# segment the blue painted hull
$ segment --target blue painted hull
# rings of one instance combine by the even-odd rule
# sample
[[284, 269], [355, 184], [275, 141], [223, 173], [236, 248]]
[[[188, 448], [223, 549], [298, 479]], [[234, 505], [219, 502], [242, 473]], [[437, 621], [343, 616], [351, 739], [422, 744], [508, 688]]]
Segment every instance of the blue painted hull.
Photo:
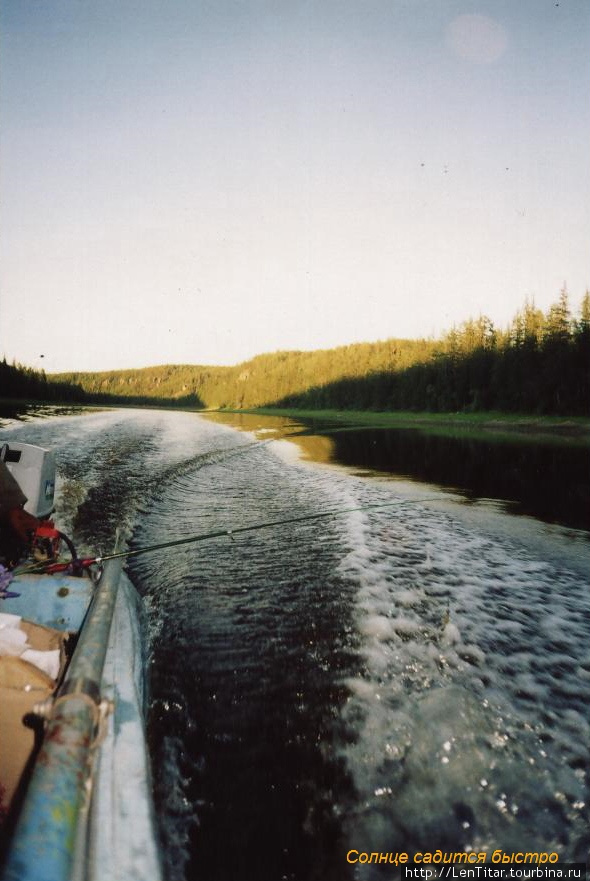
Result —
[[144, 726], [144, 668], [140, 601], [133, 587], [117, 565], [107, 565], [97, 586], [89, 579], [61, 575], [17, 576], [10, 587], [21, 596], [3, 601], [1, 611], [16, 614], [56, 631], [78, 634], [78, 645], [53, 700], [45, 701], [47, 719], [43, 743], [30, 778], [1, 877], [6, 881], [133, 881], [160, 881], [161, 874], [152, 803], [150, 769]]
[[85, 616], [94, 592], [94, 585], [89, 577], [74, 577], [59, 573], [55, 575], [17, 575], [11, 584], [10, 590], [16, 592], [20, 595], [2, 600], [0, 611], [21, 616], [43, 626], [64, 632], [77, 633], [81, 630]]

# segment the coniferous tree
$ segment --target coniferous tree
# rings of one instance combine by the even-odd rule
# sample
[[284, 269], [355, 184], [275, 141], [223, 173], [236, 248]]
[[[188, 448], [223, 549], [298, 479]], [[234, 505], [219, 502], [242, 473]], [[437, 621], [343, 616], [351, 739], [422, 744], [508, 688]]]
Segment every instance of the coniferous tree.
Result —
[[572, 319], [566, 285], [545, 315], [528, 299], [507, 328], [499, 331], [485, 314], [453, 328], [439, 340], [392, 340], [343, 346], [330, 350], [283, 352], [261, 355], [234, 367], [210, 367], [195, 365], [169, 365], [134, 370], [46, 377], [44, 373], [0, 362], [0, 396], [73, 399], [86, 393], [96, 402], [245, 408], [279, 403], [291, 406], [373, 409], [425, 409], [443, 411], [494, 409], [526, 412], [587, 413], [590, 352], [590, 294], [586, 291], [576, 320]]

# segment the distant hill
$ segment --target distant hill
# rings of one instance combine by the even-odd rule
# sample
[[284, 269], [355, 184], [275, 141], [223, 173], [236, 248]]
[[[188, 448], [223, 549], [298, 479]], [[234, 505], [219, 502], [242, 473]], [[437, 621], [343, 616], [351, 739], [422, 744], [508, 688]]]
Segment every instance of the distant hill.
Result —
[[97, 403], [204, 408], [250, 408], [273, 405], [304, 409], [419, 410], [446, 412], [496, 410], [510, 412], [588, 416], [590, 409], [590, 294], [587, 290], [575, 314], [571, 313], [566, 286], [545, 314], [528, 300], [507, 329], [497, 330], [485, 315], [453, 328], [439, 340], [392, 339], [308, 352], [290, 351], [263, 354], [235, 366], [169, 365], [96, 373], [62, 373], [49, 376], [22, 366], [0, 362], [0, 396]]
[[212, 408], [248, 408], [270, 404], [289, 396], [301, 394], [319, 384], [329, 384], [347, 378], [361, 378], [377, 372], [396, 372], [432, 358], [436, 345], [433, 341], [392, 339], [383, 342], [355, 344], [328, 350], [303, 351], [285, 351], [260, 355], [238, 365], [228, 367], [193, 365], [168, 365], [125, 370], [93, 373], [65, 373], [51, 375], [50, 380], [80, 387], [93, 398], [107, 396], [131, 401], [170, 402]]

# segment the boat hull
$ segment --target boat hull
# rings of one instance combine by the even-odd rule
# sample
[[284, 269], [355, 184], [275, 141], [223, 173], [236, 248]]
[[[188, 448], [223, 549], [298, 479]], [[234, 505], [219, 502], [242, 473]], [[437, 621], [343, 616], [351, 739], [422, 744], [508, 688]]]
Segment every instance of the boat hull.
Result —
[[60, 573], [53, 575], [41, 575], [23, 574], [17, 575], [10, 585], [10, 591], [18, 594], [18, 596], [2, 599], [0, 611], [21, 616], [43, 626], [68, 633], [78, 633], [81, 628], [94, 592], [95, 585], [89, 577], [75, 577]]
[[154, 818], [150, 766], [145, 733], [145, 669], [141, 600], [119, 565], [105, 564], [105, 571], [96, 587], [90, 579], [65, 576], [18, 576], [10, 586], [21, 596], [4, 601], [2, 611], [18, 614], [59, 631], [78, 633], [78, 644], [54, 702], [48, 701], [45, 736], [27, 786], [5, 866], [0, 876], [7, 881], [144, 881], [158, 881], [162, 878]]
[[151, 771], [144, 724], [144, 709], [146, 700], [144, 643], [141, 604], [135, 589], [123, 573], [121, 577], [101, 684], [101, 694], [113, 701], [113, 712], [107, 717], [105, 735], [98, 757], [88, 824], [89, 846], [86, 859], [86, 878], [90, 881], [103, 881], [107, 878], [113, 881], [159, 881], [161, 873], [152, 798]]

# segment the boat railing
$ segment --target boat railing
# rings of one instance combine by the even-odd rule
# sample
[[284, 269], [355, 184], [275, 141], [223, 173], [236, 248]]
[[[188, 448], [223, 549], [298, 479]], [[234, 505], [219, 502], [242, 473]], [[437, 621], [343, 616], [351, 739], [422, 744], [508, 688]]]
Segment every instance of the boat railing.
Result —
[[39, 711], [47, 718], [43, 743], [28, 785], [27, 794], [15, 831], [3, 877], [7, 881], [73, 881], [83, 877], [82, 863], [92, 778], [96, 750], [110, 705], [101, 695], [101, 682], [123, 561], [118, 559], [106, 562], [80, 633], [77, 645], [63, 681], [54, 699]]

